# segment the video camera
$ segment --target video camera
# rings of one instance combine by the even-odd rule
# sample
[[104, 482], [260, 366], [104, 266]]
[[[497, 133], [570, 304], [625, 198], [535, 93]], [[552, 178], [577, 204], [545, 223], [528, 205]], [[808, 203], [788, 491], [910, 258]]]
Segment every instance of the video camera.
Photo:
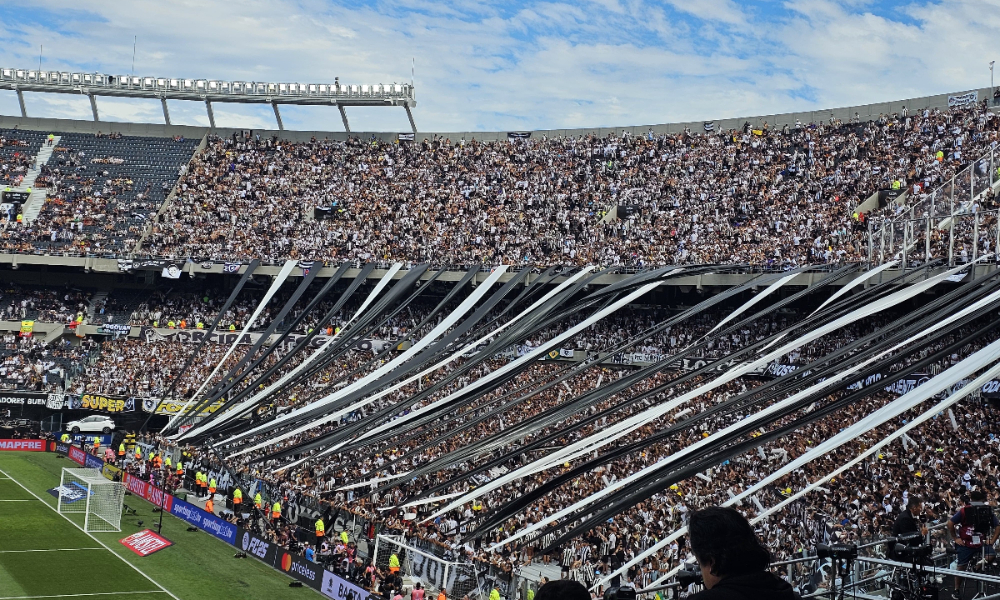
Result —
[[677, 582], [684, 587], [694, 584], [700, 585], [703, 584], [703, 578], [700, 569], [695, 565], [690, 565], [686, 564], [677, 572], [676, 576]]
[[858, 550], [856, 544], [817, 544], [816, 549], [818, 558], [823, 559], [830, 558], [834, 559], [851, 561], [858, 557]]
[[636, 590], [630, 586], [615, 586], [607, 589], [604, 594], [603, 600], [636, 600], [637, 596]]

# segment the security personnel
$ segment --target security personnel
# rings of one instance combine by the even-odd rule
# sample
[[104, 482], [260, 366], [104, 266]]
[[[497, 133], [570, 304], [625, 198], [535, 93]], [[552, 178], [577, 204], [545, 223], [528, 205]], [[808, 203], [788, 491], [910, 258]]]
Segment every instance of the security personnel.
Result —
[[437, 600], [447, 600], [447, 598], [446, 594], [444, 590], [440, 590], [438, 597], [437, 595]]
[[123, 459], [126, 453], [126, 451], [124, 441], [122, 441], [119, 446], [117, 456], [118, 454], [119, 459]]
[[136, 444], [135, 449], [135, 459], [137, 462], [141, 462], [143, 458], [142, 450], [140, 446]]
[[281, 515], [281, 507], [280, 503], [276, 500], [273, 505], [271, 512], [272, 520], [276, 523], [280, 519]]
[[234, 332], [236, 329], [234, 322], [229, 325], [229, 330], [230, 332]]
[[100, 440], [99, 436], [95, 436], [93, 442], [93, 450], [95, 457], [98, 453], [100, 448]]
[[347, 545], [349, 542], [348, 534], [346, 530], [345, 530], [340, 533], [340, 538], [344, 545]]
[[322, 543], [325, 537], [325, 525], [321, 516], [315, 521], [315, 526], [316, 542], [318, 548]]
[[390, 556], [389, 563], [389, 572], [395, 574], [400, 570], [400, 564], [398, 556], [394, 553]]
[[179, 460], [176, 466], [176, 474], [178, 477], [182, 477], [184, 472], [183, 465], [181, 461]]
[[233, 497], [234, 513], [241, 507], [242, 503], [242, 491], [238, 487], [233, 490]]
[[203, 330], [204, 328], [204, 323], [200, 320], [199, 320], [196, 325], [197, 329], [199, 330]]
[[500, 600], [500, 594], [497, 588], [493, 587], [491, 591], [489, 596], [489, 600]]
[[216, 480], [213, 476], [209, 482], [208, 487], [208, 491], [211, 496], [213, 496], [216, 492], [217, 487]]
[[160, 469], [158, 468], [162, 468], [163, 464], [163, 460], [159, 454], [155, 454], [153, 458], [153, 463], [155, 468]]
[[64, 433], [60, 438], [61, 442], [65, 443], [69, 443], [71, 439], [71, 437], [69, 433]]
[[201, 492], [201, 485], [202, 473], [200, 469], [196, 471], [195, 478], [195, 491], [197, 496], [200, 496]]
[[170, 456], [169, 455], [165, 457], [164, 464], [168, 472], [172, 469], [172, 461]]
[[214, 514], [214, 503], [211, 497], [206, 501], [205, 508], [205, 510], [210, 513]]
[[254, 499], [255, 508], [260, 509], [262, 508], [262, 498], [260, 492], [256, 492]]

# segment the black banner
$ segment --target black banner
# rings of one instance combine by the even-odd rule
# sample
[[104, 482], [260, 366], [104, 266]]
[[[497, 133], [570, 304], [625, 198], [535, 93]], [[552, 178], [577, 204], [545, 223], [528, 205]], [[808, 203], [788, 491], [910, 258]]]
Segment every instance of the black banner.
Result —
[[134, 412], [138, 404], [142, 401], [138, 401], [133, 397], [117, 396], [97, 394], [86, 394], [79, 395], [66, 395], [69, 410], [75, 410], [92, 411], [104, 413], [117, 413]]
[[522, 131], [520, 132], [508, 132], [507, 136], [508, 140], [523, 139], [527, 139], [531, 137], [531, 131]]
[[981, 389], [981, 396], [988, 399], [1000, 399], [1000, 380], [994, 379], [985, 383]]
[[238, 527], [236, 539], [236, 543], [241, 550], [270, 566], [274, 566], [278, 547], [272, 542], [267, 541], [244, 529]]
[[30, 194], [27, 192], [6, 191], [2, 192], [2, 202], [17, 203], [24, 204], [29, 198]]

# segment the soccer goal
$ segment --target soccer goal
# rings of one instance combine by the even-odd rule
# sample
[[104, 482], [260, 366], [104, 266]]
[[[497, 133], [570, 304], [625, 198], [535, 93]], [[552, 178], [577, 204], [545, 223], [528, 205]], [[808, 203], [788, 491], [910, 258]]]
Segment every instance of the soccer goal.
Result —
[[375, 563], [383, 572], [396, 563], [391, 559], [394, 555], [398, 561], [404, 585], [408, 587], [419, 581], [427, 591], [426, 597], [433, 598], [444, 589], [448, 598], [460, 599], [467, 594], [472, 599], [484, 597], [479, 584], [475, 566], [469, 563], [450, 561], [443, 550], [430, 544], [423, 544], [420, 548], [397, 535], [377, 535], [375, 547]]
[[65, 515], [85, 531], [90, 532], [121, 532], [121, 519], [125, 489], [122, 483], [108, 480], [98, 470], [62, 468], [60, 487], [56, 489], [58, 496], [57, 509], [59, 513]]

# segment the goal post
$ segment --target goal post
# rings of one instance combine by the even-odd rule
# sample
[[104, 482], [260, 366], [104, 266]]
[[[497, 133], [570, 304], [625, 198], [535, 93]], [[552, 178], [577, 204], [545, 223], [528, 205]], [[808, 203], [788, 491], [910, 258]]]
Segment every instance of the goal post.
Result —
[[433, 598], [443, 589], [449, 599], [459, 599], [466, 595], [473, 599], [485, 597], [480, 589], [476, 567], [470, 563], [449, 561], [446, 556], [439, 556], [432, 547], [418, 547], [397, 535], [377, 535], [375, 544], [374, 561], [379, 570], [388, 571], [393, 554], [398, 560], [404, 587], [409, 587], [418, 582], [428, 591], [426, 597]]
[[122, 511], [125, 489], [122, 483], [108, 480], [99, 471], [91, 469], [62, 468], [60, 485], [57, 489], [57, 511], [65, 516], [86, 532], [120, 532]]

